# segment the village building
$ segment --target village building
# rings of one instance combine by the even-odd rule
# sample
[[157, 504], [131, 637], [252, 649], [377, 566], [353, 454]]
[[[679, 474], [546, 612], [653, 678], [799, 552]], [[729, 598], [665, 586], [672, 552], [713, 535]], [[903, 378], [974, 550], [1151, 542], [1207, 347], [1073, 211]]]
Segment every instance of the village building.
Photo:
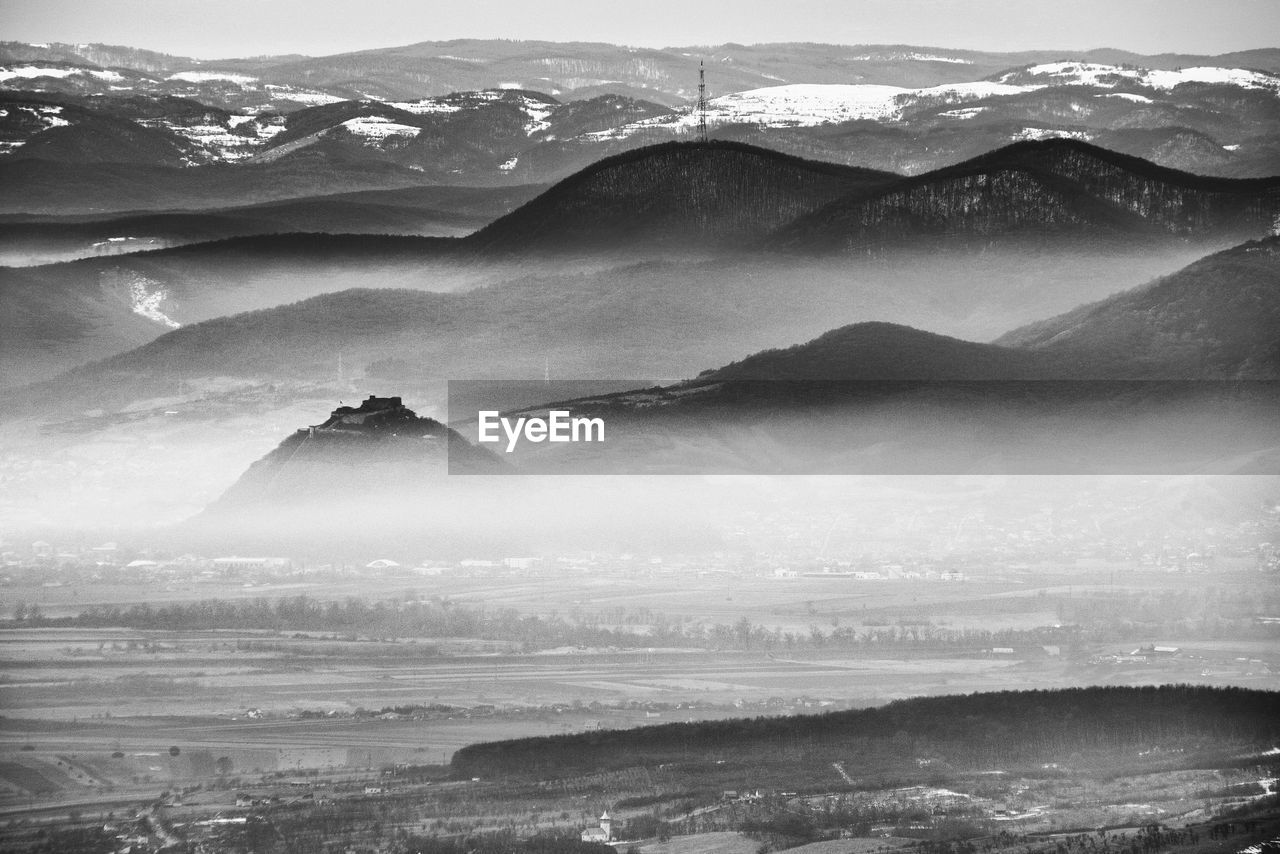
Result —
[[581, 832], [581, 841], [586, 842], [598, 842], [607, 843], [613, 841], [612, 826], [612, 820], [606, 809], [599, 818], [599, 826], [585, 829]]

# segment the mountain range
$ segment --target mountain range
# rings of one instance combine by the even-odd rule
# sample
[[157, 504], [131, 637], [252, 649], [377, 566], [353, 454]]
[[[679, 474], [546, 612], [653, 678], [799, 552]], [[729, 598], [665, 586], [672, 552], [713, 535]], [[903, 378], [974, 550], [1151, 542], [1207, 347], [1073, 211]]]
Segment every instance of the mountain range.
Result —
[[1280, 323], [1280, 237], [1273, 236], [1212, 254], [1170, 275], [1069, 312], [1010, 331], [989, 344], [964, 341], [891, 324], [862, 323], [840, 328], [796, 347], [763, 352], [699, 376], [698, 384], [731, 380], [1013, 380], [1036, 379], [1107, 380], [1280, 380], [1280, 344], [1274, 333]]
[[[10, 212], [78, 212], [219, 204], [211, 185], [242, 180], [219, 169], [213, 181], [181, 173], [231, 165], [254, 176], [246, 182], [261, 201], [313, 194], [337, 180], [349, 189], [433, 184], [502, 185], [555, 182], [607, 156], [659, 142], [689, 138], [697, 123], [691, 107], [698, 56], [711, 66], [708, 117], [712, 135], [808, 158], [912, 175], [954, 164], [1011, 142], [1056, 137], [1081, 139], [1175, 168], [1225, 177], [1274, 175], [1280, 162], [1276, 106], [1280, 85], [1278, 52], [1255, 51], [1218, 57], [1142, 57], [1121, 52], [985, 54], [904, 47], [766, 46], [644, 51], [600, 45], [468, 42], [424, 45], [316, 59], [289, 57], [204, 62], [105, 46], [0, 44], [0, 171]], [[117, 200], [110, 188], [124, 183], [134, 186]]]
[[102, 218], [88, 216], [0, 217], [0, 264], [7, 266], [33, 266], [88, 257], [113, 256], [236, 237], [292, 233], [365, 234], [416, 236], [460, 236], [473, 232], [541, 192], [540, 185], [521, 185], [508, 188], [482, 188], [431, 186], [386, 190], [368, 190], [188, 212], [138, 213]]
[[[465, 42], [321, 58], [285, 57], [203, 62], [102, 46], [4, 46], [0, 52], [0, 301], [0, 380], [10, 404], [0, 418], [11, 484], [2, 512], [27, 517], [85, 479], [85, 460], [120, 513], [171, 518], [176, 504], [201, 507], [298, 425], [365, 389], [399, 394], [439, 421], [445, 379], [575, 377], [636, 390], [606, 402], [624, 422], [669, 428], [716, 413], [747, 431], [731, 437], [738, 453], [824, 470], [874, 470], [876, 460], [914, 458], [923, 471], [948, 458], [934, 422], [995, 456], [1021, 418], [1049, 437], [1087, 415], [1092, 425], [1173, 423], [1212, 433], [1215, 411], [1236, 419], [1218, 458], [1193, 435], [1198, 464], [1240, 472], [1268, 464], [1267, 399], [1253, 391], [1275, 376], [1275, 241], [1262, 237], [1280, 214], [1280, 54], [1270, 50], [1223, 57], [1137, 57], [1117, 52], [998, 55], [899, 47], [804, 46], [638, 51], [601, 46]], [[698, 141], [691, 101], [695, 62], [708, 59], [710, 140]], [[851, 443], [829, 418], [855, 419], [869, 405], [895, 416]], [[1237, 398], [1197, 397], [1194, 388], [1244, 389]], [[1067, 460], [1044, 440], [1026, 458]], [[723, 458], [724, 442], [696, 448], [702, 459]]]
[[129, 80], [126, 89], [226, 99], [226, 106], [271, 103], [302, 103], [325, 96], [335, 101], [362, 98], [396, 99], [494, 87], [539, 89], [577, 101], [603, 93], [644, 96], [670, 104], [685, 102], [695, 94], [696, 76], [688, 73], [691, 61], [703, 60], [711, 69], [709, 91], [716, 95], [786, 83], [870, 84], [919, 87], [981, 79], [1012, 68], [1055, 62], [1069, 57], [1083, 63], [1170, 70], [1207, 65], [1280, 71], [1280, 50], [1263, 49], [1212, 56], [1187, 54], [1144, 55], [1113, 49], [1084, 51], [1052, 50], [998, 53], [901, 45], [759, 44], [641, 49], [607, 44], [465, 39], [368, 50], [323, 57], [291, 55], [205, 61], [114, 45], [0, 43], [0, 60], [11, 79], [36, 79], [38, 69], [48, 69], [67, 91], [105, 93]]
[[[633, 281], [623, 278], [604, 302], [595, 276], [582, 276], [572, 297], [559, 277], [458, 294], [439, 294], [391, 289], [339, 292], [280, 307], [202, 322], [169, 333], [132, 351], [9, 395], [15, 411], [43, 412], [50, 428], [74, 434], [157, 415], [161, 408], [190, 409], [193, 418], [223, 395], [235, 399], [269, 378], [273, 395], [301, 382], [343, 388], [341, 354], [345, 355], [349, 379], [416, 388], [416, 394], [439, 394], [439, 378], [531, 376], [537, 368], [529, 356], [547, 352], [545, 341], [565, 337], [554, 351], [558, 368], [575, 358], [569, 375], [615, 377], [644, 368], [666, 367], [762, 334], [779, 334], [774, 306], [751, 279], [733, 293], [715, 292], [705, 317], [753, 291], [761, 312], [741, 316], [712, 339], [688, 337], [677, 320], [686, 310], [688, 264], [674, 264], [672, 288], [635, 297]], [[827, 332], [803, 345], [760, 352], [679, 384], [610, 396], [606, 405], [650, 413], [744, 405], [787, 411], [796, 404], [828, 406], [830, 382], [849, 384], [860, 394], [877, 384], [998, 383], [1011, 390], [1028, 381], [1076, 384], [1068, 397], [1078, 403], [1095, 389], [1153, 388], [1133, 399], [1142, 405], [1161, 399], [1158, 390], [1209, 380], [1236, 382], [1280, 380], [1280, 359], [1273, 333], [1280, 308], [1280, 238], [1271, 237], [1210, 255], [1173, 274], [1050, 319], [1023, 326], [986, 345], [886, 322], [857, 323]], [[210, 389], [193, 397], [160, 393], [184, 385]], [[628, 274], [654, 280], [651, 265], [639, 265]], [[616, 324], [619, 316], [633, 318], [622, 334]], [[658, 304], [663, 312], [645, 317], [644, 310]], [[211, 395], [214, 379], [228, 390]], [[820, 395], [807, 399], [815, 381]]]
[[[1280, 465], [1280, 354], [1272, 334], [1280, 311], [1280, 237], [1271, 237], [1211, 255], [1168, 277], [1008, 334], [994, 344], [971, 342], [895, 324], [868, 322], [842, 327], [793, 347], [763, 351], [677, 384], [633, 388], [507, 411], [510, 417], [544, 414], [549, 407], [604, 419], [606, 442], [592, 445], [527, 445], [514, 454], [483, 451], [437, 421], [418, 418], [395, 398], [370, 398], [358, 407], [340, 407], [321, 425], [297, 430], [251, 467], [204, 513], [181, 529], [181, 537], [226, 539], [228, 530], [276, 548], [305, 532], [307, 543], [368, 542], [372, 525], [380, 542], [406, 536], [408, 514], [429, 506], [436, 543], [475, 540], [457, 506], [474, 501], [501, 515], [528, 496], [525, 483], [507, 489], [443, 475], [447, 453], [449, 474], [772, 472], [803, 473], [1067, 473], [1276, 472]], [[565, 497], [552, 490], [538, 499], [544, 511]], [[475, 420], [461, 412], [457, 429], [474, 434]]]
[[1047, 140], [1016, 144], [951, 167], [878, 187], [874, 191], [846, 196], [798, 218], [779, 230], [778, 243], [790, 247], [855, 249], [892, 240], [917, 239], [924, 235], [967, 239], [1024, 233], [1068, 232], [1125, 235], [1128, 239], [1145, 234], [1193, 235], [1229, 230], [1241, 236], [1264, 230], [1280, 208], [1280, 178], [1245, 181], [1194, 176], [1073, 140]]
[[526, 471], [566, 473], [741, 472], [836, 473], [936, 473], [997, 471], [1018, 473], [1219, 471], [1276, 473], [1280, 468], [1280, 352], [1274, 332], [1280, 322], [1280, 237], [1274, 236], [1211, 255], [1168, 277], [1008, 333], [992, 344], [972, 342], [894, 324], [867, 321], [840, 328], [793, 347], [764, 351], [674, 385], [652, 386], [515, 409], [509, 417], [543, 415], [550, 407], [604, 420], [610, 432], [609, 445], [528, 445], [512, 459]]
[[[0, 271], [0, 296], [11, 319], [3, 347], [10, 384], [52, 376], [56, 372], [142, 344], [179, 325], [210, 323], [172, 333], [137, 355], [121, 357], [133, 363], [145, 354], [179, 346], [188, 356], [165, 364], [260, 370], [273, 359], [282, 371], [311, 370], [318, 355], [286, 316], [313, 317], [314, 344], [332, 354], [346, 349], [354, 364], [404, 380], [425, 329], [442, 345], [456, 334], [491, 343], [482, 372], [523, 371], [508, 360], [555, 353], [562, 371], [593, 364], [581, 347], [587, 340], [617, 341], [610, 317], [640, 317], [633, 328], [640, 341], [663, 342], [695, 316], [764, 342], [804, 327], [777, 325], [780, 314], [767, 300], [790, 291], [799, 318], [861, 301], [871, 317], [933, 323], [937, 287], [912, 282], [914, 268], [924, 277], [937, 261], [918, 256], [923, 243], [957, 252], [957, 274], [974, 280], [968, 295], [955, 296], [970, 311], [990, 296], [1006, 304], [1030, 257], [1070, 254], [1077, 283], [1066, 295], [1047, 286], [1053, 271], [1017, 312], [1002, 308], [1008, 328], [1134, 284], [1123, 257], [1144, 258], [1147, 271], [1163, 257], [1211, 249], [1264, 232], [1280, 209], [1280, 179], [1203, 179], [1070, 140], [1023, 142], [941, 171], [908, 177], [803, 160], [738, 143], [664, 143], [604, 160], [548, 189], [464, 239], [309, 234], [259, 236]], [[230, 212], [125, 222], [173, 229], [231, 227], [235, 216], [323, 218], [322, 204], [274, 205]], [[435, 201], [471, 206], [473, 210], [511, 202], [510, 192], [437, 189]], [[725, 315], [721, 299], [748, 286], [770, 317], [754, 323]], [[382, 206], [412, 216], [413, 204], [433, 197], [423, 189], [336, 197], [329, 204], [340, 212], [357, 199], [403, 199], [404, 207]], [[689, 342], [652, 351], [647, 372], [688, 371]], [[470, 290], [469, 294], [348, 292], [318, 302], [274, 307], [354, 287]], [[290, 356], [255, 358], [256, 341], [291, 340]], [[77, 323], [58, 328], [20, 320], [70, 310]], [[9, 226], [57, 233], [57, 222]], [[705, 283], [688, 291], [672, 281], [684, 275]], [[269, 309], [267, 314], [219, 319], [248, 309]], [[702, 358], [722, 358], [734, 352], [707, 348]], [[72, 224], [100, 236], [100, 223]], [[352, 337], [367, 329], [373, 337], [353, 346]], [[966, 265], [983, 267], [974, 277], [959, 273]], [[462, 352], [437, 353], [452, 365]], [[851, 289], [846, 278], [855, 271], [860, 284]], [[887, 251], [897, 266], [883, 269]]]

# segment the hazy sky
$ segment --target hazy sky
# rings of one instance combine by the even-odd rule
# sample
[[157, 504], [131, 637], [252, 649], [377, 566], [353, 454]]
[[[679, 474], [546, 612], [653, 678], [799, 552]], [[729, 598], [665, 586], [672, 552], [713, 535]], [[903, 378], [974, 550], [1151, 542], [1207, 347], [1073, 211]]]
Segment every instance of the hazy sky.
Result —
[[895, 43], [998, 50], [1116, 47], [1145, 53], [1170, 52], [1216, 53], [1276, 45], [1280, 26], [1280, 0], [844, 0], [692, 0], [455, 0], [447, 3], [423, 0], [0, 0], [0, 39], [39, 42], [99, 42], [128, 45], [205, 58], [287, 53], [320, 54], [454, 38], [494, 38], [603, 41], [638, 46], [809, 41], [836, 43]]

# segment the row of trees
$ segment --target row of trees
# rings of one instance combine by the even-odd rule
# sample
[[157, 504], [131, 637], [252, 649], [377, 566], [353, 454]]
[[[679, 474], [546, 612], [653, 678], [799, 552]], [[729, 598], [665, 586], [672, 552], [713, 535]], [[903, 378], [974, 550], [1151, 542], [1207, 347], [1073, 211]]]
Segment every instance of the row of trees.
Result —
[[695, 646], [720, 650], [789, 650], [806, 648], [877, 649], [900, 651], [939, 649], [974, 652], [993, 647], [1073, 646], [1085, 643], [1151, 641], [1171, 632], [1178, 637], [1275, 637], [1280, 628], [1244, 619], [1195, 620], [1174, 615], [1153, 623], [1133, 618], [1132, 603], [1088, 599], [1059, 610], [1084, 619], [1071, 625], [1025, 629], [953, 629], [927, 624], [810, 626], [806, 633], [752, 623], [745, 615], [733, 624], [707, 624], [654, 617], [649, 624], [609, 625], [589, 616], [527, 615], [512, 609], [492, 610], [457, 605], [446, 599], [369, 601], [358, 598], [327, 602], [303, 596], [278, 599], [226, 600], [213, 599], [163, 605], [94, 605], [74, 617], [48, 618], [36, 608], [19, 603], [14, 612], [14, 624], [25, 627], [126, 628], [169, 631], [227, 629], [284, 632], [318, 632], [377, 639], [454, 637], [509, 642], [530, 650], [568, 645], [628, 648]]

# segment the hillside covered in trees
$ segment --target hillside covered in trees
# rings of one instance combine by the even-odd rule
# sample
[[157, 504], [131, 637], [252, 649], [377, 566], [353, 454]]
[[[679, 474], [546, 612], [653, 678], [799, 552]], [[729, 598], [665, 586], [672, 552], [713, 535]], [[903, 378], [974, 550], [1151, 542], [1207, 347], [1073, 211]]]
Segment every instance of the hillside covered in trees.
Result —
[[877, 708], [789, 718], [760, 718], [678, 724], [470, 745], [453, 754], [452, 773], [459, 778], [543, 779], [678, 762], [693, 777], [739, 778], [754, 784], [802, 788], [813, 779], [813, 769], [840, 761], [856, 779], [926, 779], [944, 770], [976, 772], [1036, 768], [1047, 762], [1069, 762], [1072, 767], [1194, 765], [1197, 751], [1270, 746], [1280, 735], [1280, 692], [1180, 685], [1153, 687], [1101, 687], [912, 698]]
[[844, 195], [893, 184], [901, 178], [889, 173], [806, 160], [739, 143], [716, 142], [699, 144], [665, 143], [606, 158], [571, 176], [528, 203], [465, 239], [465, 243], [474, 251], [499, 253], [634, 248], [652, 244], [697, 248], [747, 246], [782, 225]]

